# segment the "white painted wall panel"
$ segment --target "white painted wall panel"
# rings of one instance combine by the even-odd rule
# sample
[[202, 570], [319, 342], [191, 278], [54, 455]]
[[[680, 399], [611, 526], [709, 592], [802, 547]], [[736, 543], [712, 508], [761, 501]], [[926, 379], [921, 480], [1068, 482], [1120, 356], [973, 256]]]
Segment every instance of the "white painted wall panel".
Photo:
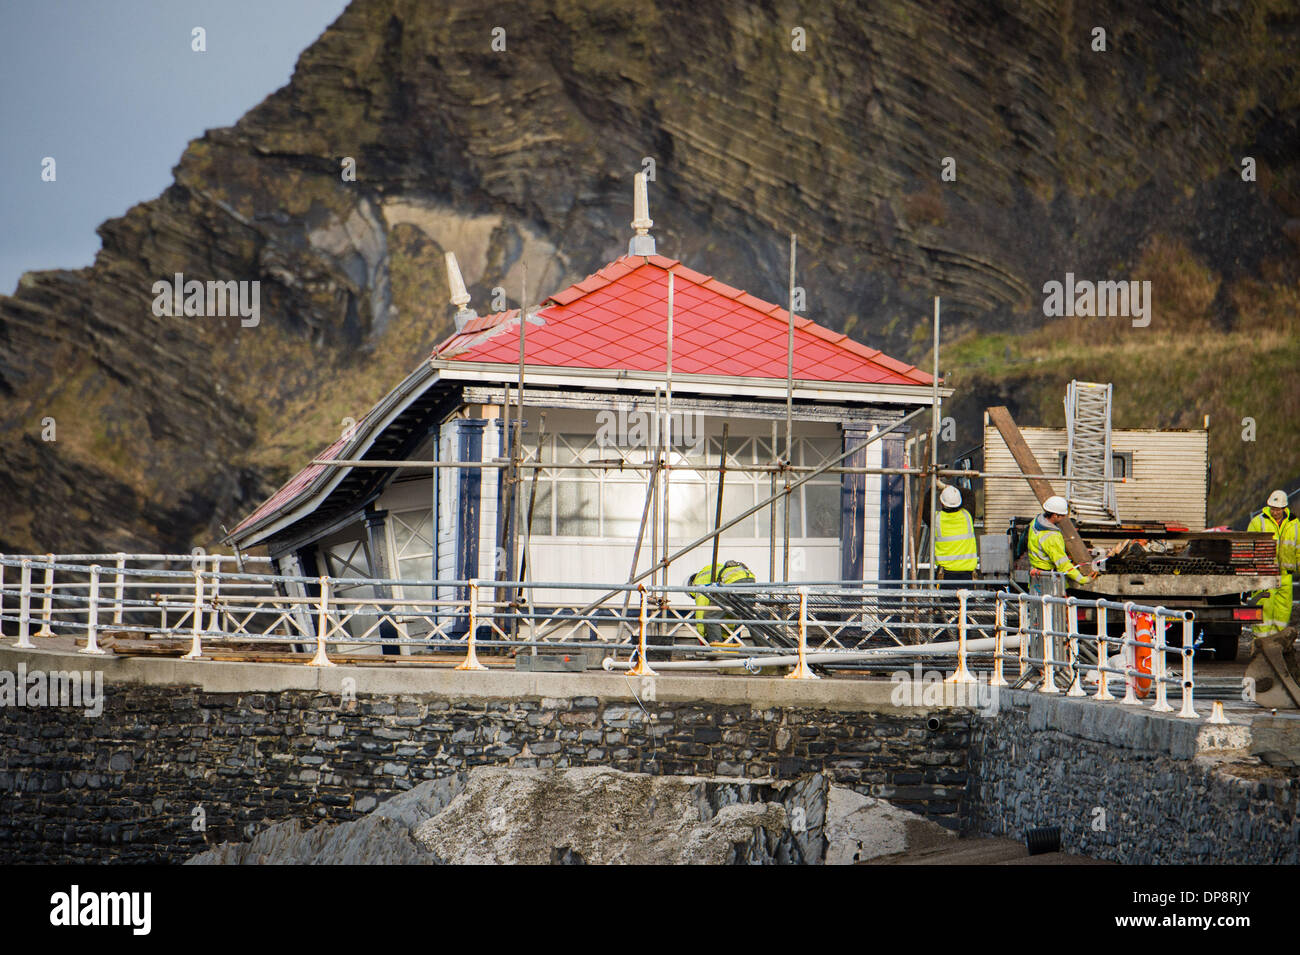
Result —
[[[879, 579], [879, 556], [881, 525], [881, 497], [883, 484], [881, 475], [867, 475], [865, 485], [865, 523], [863, 539], [864, 552], [863, 559], [863, 575], [866, 580]], [[882, 443], [878, 440], [867, 446], [866, 452], [866, 467], [878, 467], [882, 465], [883, 450]], [[836, 579], [841, 575], [837, 572], [833, 577], [823, 579]]]

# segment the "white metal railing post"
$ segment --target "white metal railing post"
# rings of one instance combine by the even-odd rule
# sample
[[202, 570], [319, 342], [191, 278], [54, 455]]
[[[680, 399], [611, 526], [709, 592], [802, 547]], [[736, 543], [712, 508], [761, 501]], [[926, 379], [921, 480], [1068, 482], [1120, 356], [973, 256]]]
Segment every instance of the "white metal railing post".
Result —
[[115, 627], [121, 627], [123, 622], [125, 595], [125, 569], [126, 555], [122, 552], [117, 552], [115, 561], [116, 583], [113, 623]]
[[653, 676], [657, 673], [650, 666], [648, 662], [647, 639], [647, 593], [644, 584], [638, 584], [639, 600], [639, 612], [637, 664], [628, 670], [629, 675], [640, 676]]
[[1009, 685], [1003, 674], [1003, 657], [1005, 642], [1005, 605], [1004, 594], [999, 592], [995, 598], [995, 637], [993, 675], [989, 682], [990, 686], [1000, 687]]
[[332, 590], [330, 577], [322, 576], [320, 580], [320, 596], [318, 602], [318, 620], [316, 637], [317, 645], [316, 654], [307, 665], [318, 667], [331, 667], [336, 665], [328, 659], [326, 647], [326, 636], [329, 626], [329, 608]]
[[1107, 608], [1099, 603], [1096, 608], [1097, 622], [1098, 689], [1093, 699], [1109, 701], [1116, 699], [1108, 690], [1109, 676], [1107, 669], [1109, 665], [1108, 646], [1108, 623]]
[[1123, 646], [1123, 665], [1125, 673], [1126, 691], [1120, 705], [1142, 706], [1141, 702], [1136, 695], [1136, 661], [1137, 663], [1134, 604], [1131, 600], [1124, 604], [1125, 620], [1125, 642]]
[[212, 563], [212, 585], [210, 591], [210, 597], [212, 605], [208, 629], [213, 632], [220, 632], [220, 625], [218, 603], [220, 592], [220, 572], [222, 555], [211, 555]]
[[468, 585], [468, 625], [467, 652], [465, 660], [456, 666], [455, 670], [480, 671], [488, 669], [478, 661], [476, 650], [478, 580], [469, 580]]
[[1195, 719], [1200, 718], [1194, 707], [1194, 688], [1193, 659], [1195, 650], [1194, 641], [1194, 624], [1190, 611], [1184, 611], [1183, 628], [1183, 641], [1181, 667], [1182, 706], [1178, 715], [1180, 718]]
[[31, 559], [23, 558], [21, 562], [20, 593], [19, 625], [18, 640], [14, 647], [22, 649], [33, 649], [34, 645], [30, 639], [31, 571]]
[[1027, 660], [1029, 637], [1027, 630], [1027, 595], [1021, 593], [1017, 595], [1018, 611], [1018, 633], [1019, 637], [1018, 658], [1018, 679], [1023, 679], [1027, 669]]
[[958, 628], [957, 667], [953, 674], [945, 680], [946, 683], [961, 684], [967, 684], [977, 682], [966, 666], [967, 620], [967, 610], [969, 591], [963, 588], [957, 591], [959, 605]]
[[820, 679], [809, 667], [806, 660], [807, 614], [807, 605], [808, 587], [800, 586], [797, 591], [798, 595], [798, 660], [796, 666], [786, 675], [785, 679]]
[[1055, 666], [1053, 660], [1052, 646], [1055, 637], [1053, 606], [1048, 595], [1039, 595], [1041, 612], [1043, 659], [1043, 680], [1038, 692], [1046, 694], [1056, 694], [1060, 692], [1059, 688], [1055, 685]]
[[107, 652], [98, 647], [97, 639], [98, 621], [98, 607], [101, 569], [100, 565], [96, 564], [91, 566], [88, 594], [87, 639], [87, 646], [79, 652], [92, 655], [103, 655]]
[[1081, 697], [1086, 696], [1081, 684], [1081, 678], [1079, 658], [1078, 612], [1077, 599], [1072, 596], [1067, 598], [1067, 621], [1069, 664], [1072, 674], [1071, 686], [1067, 692], [1068, 697]]
[[46, 555], [46, 563], [44, 579], [44, 594], [41, 627], [34, 636], [41, 637], [50, 637], [54, 635], [51, 628], [54, 570], [53, 566], [55, 558], [52, 553]]
[[1167, 702], [1167, 671], [1165, 655], [1167, 650], [1167, 643], [1165, 637], [1165, 607], [1157, 606], [1155, 610], [1154, 619], [1153, 649], [1152, 674], [1155, 681], [1156, 701], [1152, 708], [1152, 712], [1173, 712], [1173, 707]]
[[190, 651], [181, 658], [195, 660], [201, 658], [202, 654], [201, 638], [203, 619], [203, 597], [204, 589], [202, 569], [195, 569], [194, 574], [194, 599], [192, 623], [192, 645]]

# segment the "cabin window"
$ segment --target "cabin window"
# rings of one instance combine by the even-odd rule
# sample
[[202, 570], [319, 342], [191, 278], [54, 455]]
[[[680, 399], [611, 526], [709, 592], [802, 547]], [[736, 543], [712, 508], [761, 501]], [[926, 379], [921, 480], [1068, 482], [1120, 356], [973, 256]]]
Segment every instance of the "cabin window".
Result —
[[[1116, 478], [1127, 478], [1131, 476], [1133, 452], [1112, 452], [1112, 476]], [[1058, 456], [1058, 474], [1063, 477], [1067, 476], [1068, 455], [1067, 451], [1059, 451]]]
[[407, 580], [431, 579], [435, 576], [432, 562], [433, 554], [431, 510], [424, 508], [389, 513], [389, 525], [396, 562], [397, 577]]
[[[372, 578], [370, 555], [365, 539], [339, 540], [322, 548], [321, 552], [328, 575], [335, 578]], [[355, 611], [344, 624], [344, 629], [354, 637], [362, 637], [375, 622], [372, 609], [356, 605], [349, 605]], [[369, 584], [335, 584], [332, 595], [339, 601], [358, 600], [367, 601], [375, 599], [375, 588]]]
[[326, 563], [328, 572], [331, 577], [358, 578], [367, 578], [371, 576], [369, 552], [365, 541], [359, 539], [340, 542], [326, 548], [323, 553]]

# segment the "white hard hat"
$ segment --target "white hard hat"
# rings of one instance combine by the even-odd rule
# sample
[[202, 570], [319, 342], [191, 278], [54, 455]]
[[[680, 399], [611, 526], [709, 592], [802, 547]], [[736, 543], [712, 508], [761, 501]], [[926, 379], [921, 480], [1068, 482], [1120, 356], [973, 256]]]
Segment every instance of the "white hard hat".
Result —
[[959, 507], [962, 503], [962, 497], [960, 491], [954, 486], [946, 486], [940, 494], [940, 502], [943, 506], [952, 508]]
[[1267, 500], [1267, 505], [1271, 507], [1284, 508], [1288, 506], [1288, 498], [1286, 494], [1283, 490], [1274, 490], [1269, 496]]
[[1059, 495], [1055, 495], [1048, 498], [1043, 504], [1043, 508], [1046, 513], [1064, 515], [1068, 514], [1068, 504], [1065, 498]]

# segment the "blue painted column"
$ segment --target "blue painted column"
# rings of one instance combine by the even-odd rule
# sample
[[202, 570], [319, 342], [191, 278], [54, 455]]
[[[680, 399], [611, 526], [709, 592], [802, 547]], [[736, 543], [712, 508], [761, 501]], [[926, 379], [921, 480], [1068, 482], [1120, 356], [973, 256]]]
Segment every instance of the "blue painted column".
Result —
[[[503, 567], [497, 567], [494, 560], [494, 577], [499, 576], [498, 571], [504, 571], [504, 579], [515, 580], [514, 555], [509, 545], [510, 533], [510, 524], [514, 514], [508, 513], [510, 500], [507, 491], [507, 478], [509, 471], [503, 468], [497, 470], [497, 519], [495, 530], [499, 532], [494, 544], [498, 553], [505, 550]], [[503, 417], [495, 420], [496, 421], [498, 456], [509, 460], [513, 453], [512, 434], [506, 430]]]
[[[881, 475], [881, 486], [879, 549], [878, 565], [880, 579], [901, 580], [903, 569], [904, 512], [903, 503], [903, 475]], [[904, 436], [894, 433], [881, 438], [883, 468], [899, 468], [903, 466]]]
[[[864, 572], [864, 555], [866, 475], [847, 473], [841, 475], [841, 527], [840, 534], [841, 568], [840, 576], [842, 580], [862, 580]], [[842, 450], [861, 444], [870, 435], [870, 429], [864, 426], [844, 425]], [[840, 464], [845, 467], [865, 467], [866, 453], [865, 448], [850, 455]]]

